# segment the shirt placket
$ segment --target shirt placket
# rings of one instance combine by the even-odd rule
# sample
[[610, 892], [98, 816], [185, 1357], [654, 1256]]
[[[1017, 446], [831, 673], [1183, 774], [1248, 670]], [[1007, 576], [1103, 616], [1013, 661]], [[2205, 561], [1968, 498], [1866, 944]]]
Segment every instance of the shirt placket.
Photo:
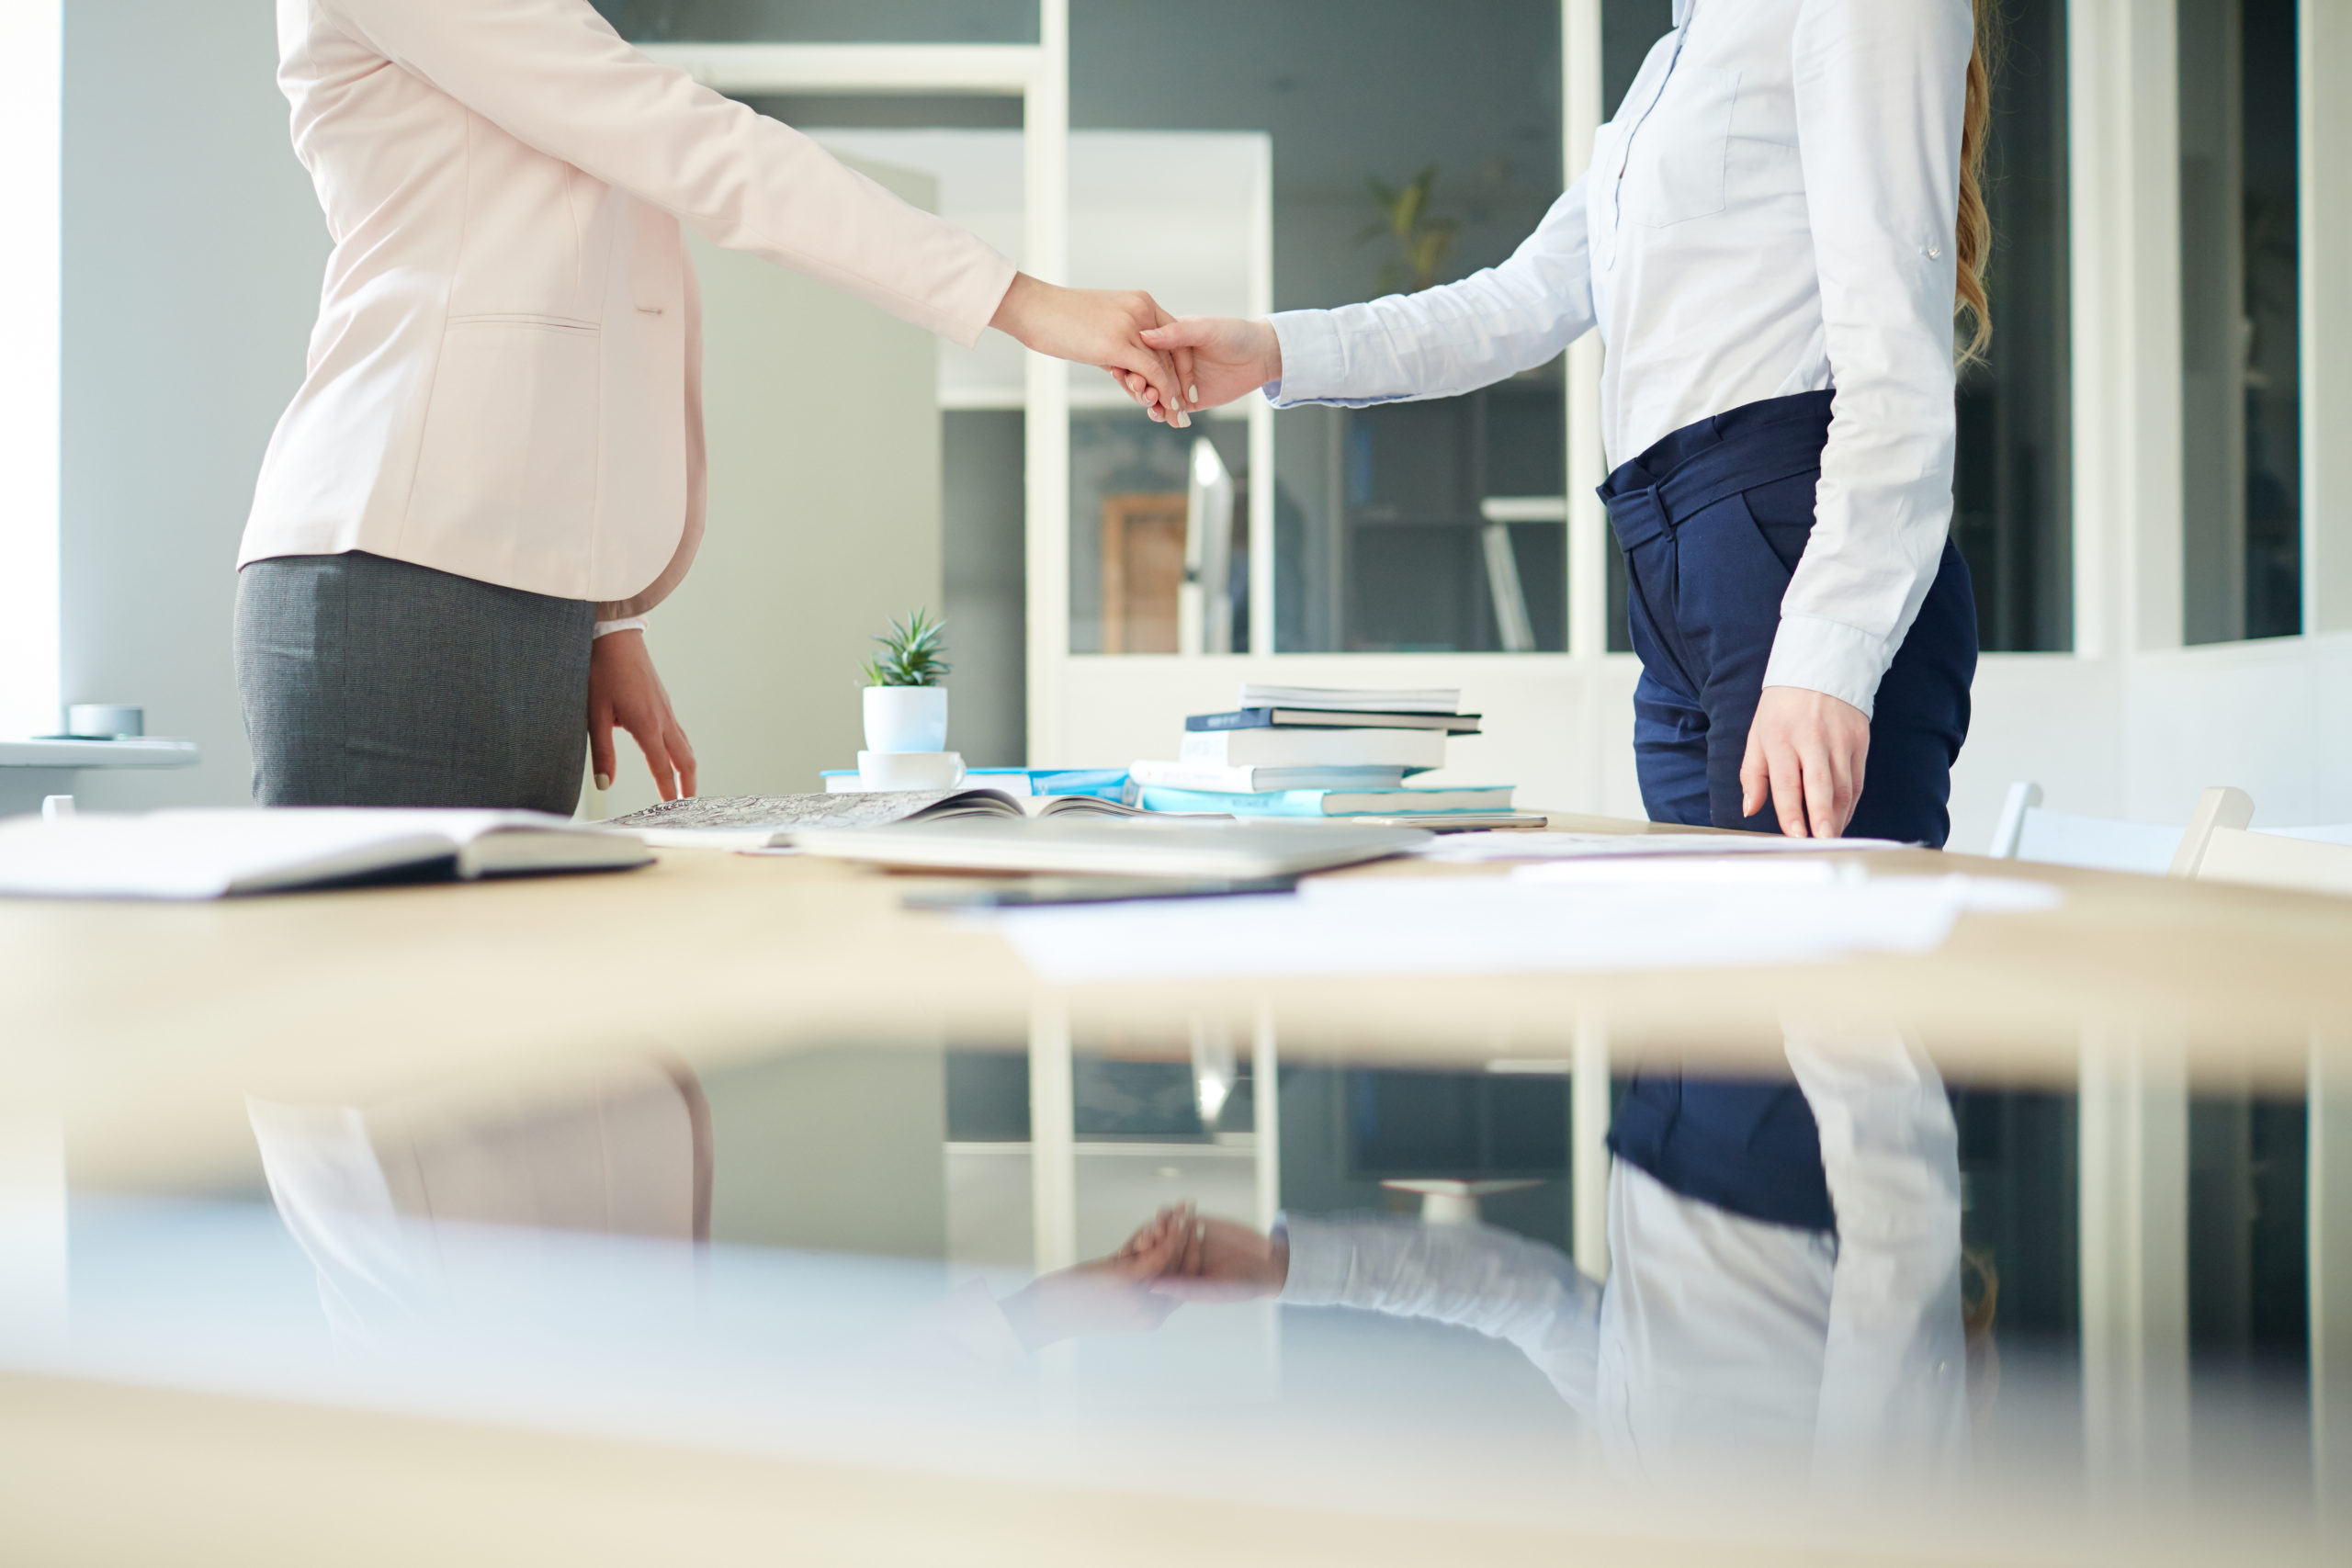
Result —
[[1622, 192], [1633, 144], [1663, 97], [1663, 92], [1679, 65], [1695, 8], [1695, 0], [1689, 0], [1679, 7], [1675, 46], [1667, 68], [1620, 144], [1611, 195], [1610, 225], [1612, 238], [1622, 224]]

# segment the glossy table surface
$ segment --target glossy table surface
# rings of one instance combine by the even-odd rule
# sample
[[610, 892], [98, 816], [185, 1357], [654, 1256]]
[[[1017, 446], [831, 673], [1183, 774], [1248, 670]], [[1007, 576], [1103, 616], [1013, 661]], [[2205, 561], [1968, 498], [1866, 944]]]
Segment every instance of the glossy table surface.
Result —
[[[913, 879], [799, 857], [662, 850], [655, 866], [626, 874], [364, 889], [192, 906], [0, 901], [0, 1263], [44, 1258], [42, 1193], [56, 1200], [55, 1288], [0, 1298], [0, 1533], [40, 1543], [44, 1561], [775, 1561], [1167, 1562], [1717, 1561], [1726, 1534], [1747, 1559], [1944, 1560], [1959, 1529], [2014, 1561], [2187, 1560], [2261, 1538], [2279, 1560], [2324, 1561], [2342, 1540], [2314, 1517], [2309, 1416], [2325, 1388], [2227, 1383], [2233, 1428], [2195, 1425], [2177, 1462], [2193, 1470], [2233, 1441], [2285, 1469], [2203, 1486], [2201, 1524], [2160, 1506], [2128, 1531], [2081, 1500], [2108, 1485], [2139, 1496], [2166, 1472], [2142, 1454], [2108, 1481], [2080, 1411], [2103, 1397], [2082, 1344], [2013, 1346], [1993, 1495], [1723, 1501], [1664, 1514], [1604, 1462], [1510, 1351], [1456, 1329], [1371, 1327], [1285, 1308], [1189, 1306], [1157, 1336], [1047, 1346], [1007, 1386], [954, 1395], [839, 1326], [847, 1318], [931, 1324], [930, 1294], [1001, 1300], [1035, 1266], [1106, 1253], [1159, 1196], [1248, 1213], [1317, 1186], [1396, 1207], [1355, 1154], [1315, 1143], [1370, 1068], [1564, 1083], [1572, 1060], [1780, 1071], [1792, 1030], [1912, 1040], [1954, 1088], [2058, 1104], [2096, 1073], [2280, 1104], [2352, 1068], [2352, 901], [1907, 851], [1831, 855], [1871, 878], [1962, 874], [2051, 886], [2052, 908], [1964, 915], [1935, 951], [1780, 965], [1042, 983], [989, 921], [903, 909]], [[647, 1073], [683, 1088], [700, 1230], [684, 1297], [664, 1294], [673, 1253], [582, 1250], [577, 1235], [665, 1235], [657, 1222], [520, 1219], [494, 1208], [434, 1233], [426, 1251], [501, 1303], [451, 1337], [385, 1349], [379, 1331], [421, 1301], [404, 1285], [338, 1310], [337, 1235], [304, 1231], [288, 1164], [262, 1168], [272, 1105], [361, 1126], [411, 1225], [394, 1142], [430, 1152], [564, 1119], [585, 1090]], [[1280, 1165], [1254, 1109], [1167, 1124], [1211, 1078], [1248, 1104], [1253, 1058], [1282, 1072]], [[1557, 1178], [1495, 1221], [1566, 1247], [1567, 1190]], [[1011, 1085], [1026, 1133], [973, 1132], [972, 1085]], [[625, 1206], [631, 1150], [616, 1111], [599, 1134], [605, 1204]], [[1330, 874], [1340, 879], [1497, 876], [1503, 868], [1396, 861]], [[2343, 1224], [2314, 1192], [2308, 1270], [2340, 1269]], [[1057, 1092], [1077, 1108], [1076, 1144], [1027, 1122]], [[1643, 824], [1557, 817], [1556, 829], [1645, 833]], [[553, 1298], [598, 1300], [604, 1314], [576, 1324]], [[464, 1267], [483, 1213], [500, 1245]], [[2075, 1203], [2072, 1175], [2026, 1206]], [[1051, 1214], [1052, 1159], [1075, 1213]]]

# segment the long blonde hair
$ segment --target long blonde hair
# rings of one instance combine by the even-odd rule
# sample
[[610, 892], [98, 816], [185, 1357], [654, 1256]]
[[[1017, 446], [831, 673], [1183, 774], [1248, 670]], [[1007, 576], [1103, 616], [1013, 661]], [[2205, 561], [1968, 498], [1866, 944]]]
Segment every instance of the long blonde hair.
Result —
[[1984, 363], [1993, 331], [1985, 277], [1994, 236], [1983, 192], [1984, 165], [1992, 114], [1992, 75], [1998, 63], [2002, 28], [1998, 0], [1973, 0], [1973, 43], [1966, 72], [1956, 237], [1957, 278], [1954, 309], [1955, 321], [1964, 310], [1971, 320], [1971, 335], [1958, 355], [1961, 366]]

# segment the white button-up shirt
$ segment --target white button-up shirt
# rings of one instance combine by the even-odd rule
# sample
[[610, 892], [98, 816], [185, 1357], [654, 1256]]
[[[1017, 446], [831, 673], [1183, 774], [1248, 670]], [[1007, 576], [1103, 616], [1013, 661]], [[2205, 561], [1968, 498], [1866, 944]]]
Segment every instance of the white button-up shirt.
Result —
[[1600, 409], [1608, 460], [1621, 464], [1679, 427], [1759, 400], [1834, 388], [1838, 394], [1818, 484], [1815, 530], [1787, 592], [1764, 684], [1811, 687], [1871, 712], [1876, 688], [1931, 583], [1950, 526], [1955, 439], [1953, 313], [1961, 127], [1973, 27], [1969, 0], [1677, 0], [1676, 28], [1654, 46], [1614, 119], [1600, 130], [1591, 164], [1509, 261], [1454, 284], [1339, 309], [1276, 314], [1284, 377], [1267, 391], [1276, 405], [1372, 403], [1460, 394], [1544, 363], [1596, 325], [1608, 346]]

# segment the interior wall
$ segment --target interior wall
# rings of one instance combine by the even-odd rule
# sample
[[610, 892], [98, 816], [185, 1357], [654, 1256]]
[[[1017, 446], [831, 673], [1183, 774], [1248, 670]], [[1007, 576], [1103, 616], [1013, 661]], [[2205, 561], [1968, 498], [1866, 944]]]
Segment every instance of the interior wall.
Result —
[[1023, 765], [1026, 749], [1025, 501], [1023, 415], [1020, 410], [960, 410], [943, 412], [943, 525], [944, 602], [951, 661], [949, 744], [973, 767]]
[[712, 1239], [719, 1243], [884, 1255], [908, 1258], [944, 1258], [947, 1248], [944, 1055], [937, 1046], [910, 1043], [905, 1049], [845, 1048], [810, 1051], [718, 1070], [704, 1076], [713, 1143]]
[[270, 7], [232, 0], [74, 0], [65, 9], [63, 140], [63, 322], [62, 473], [62, 701], [143, 704], [149, 733], [198, 740], [204, 760], [193, 770], [81, 772], [71, 786], [85, 806], [121, 808], [247, 801], [250, 764], [236, 702], [230, 652], [235, 554], [263, 452], [278, 416], [300, 382], [329, 243], [311, 188], [288, 143], [287, 104], [275, 86], [276, 42]]

